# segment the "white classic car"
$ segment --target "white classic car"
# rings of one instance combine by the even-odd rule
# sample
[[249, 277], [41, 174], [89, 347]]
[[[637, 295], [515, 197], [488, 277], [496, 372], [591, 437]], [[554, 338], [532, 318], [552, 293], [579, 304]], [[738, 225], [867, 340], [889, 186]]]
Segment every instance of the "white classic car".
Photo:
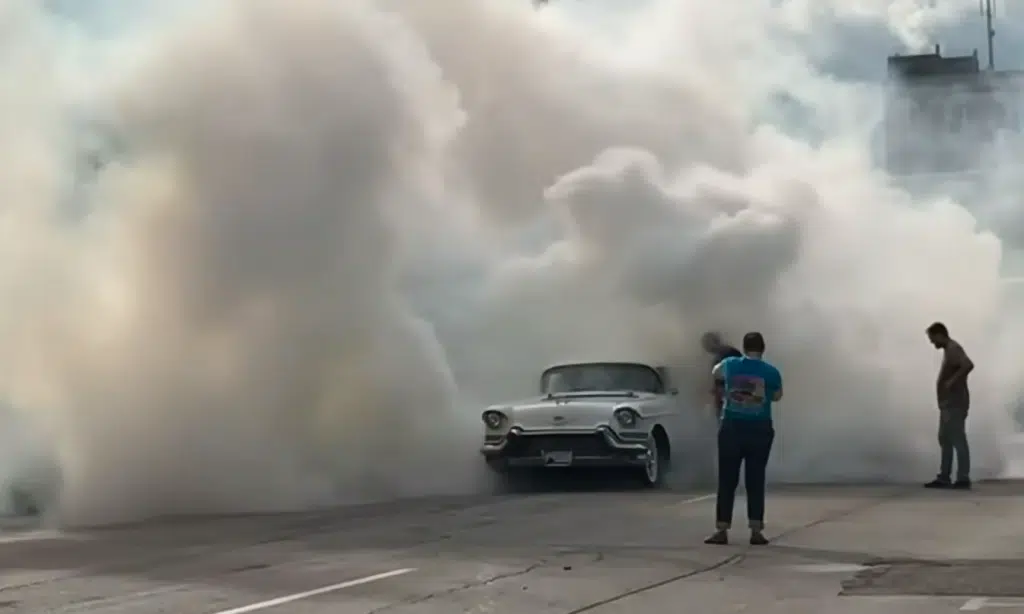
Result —
[[490, 406], [482, 414], [485, 431], [481, 452], [490, 468], [506, 476], [516, 469], [565, 467], [625, 467], [633, 469], [642, 483], [651, 487], [661, 485], [671, 459], [671, 444], [684, 416], [678, 391], [670, 386], [668, 368], [632, 362], [587, 362], [563, 364], [547, 368], [540, 377], [540, 397], [514, 403]]

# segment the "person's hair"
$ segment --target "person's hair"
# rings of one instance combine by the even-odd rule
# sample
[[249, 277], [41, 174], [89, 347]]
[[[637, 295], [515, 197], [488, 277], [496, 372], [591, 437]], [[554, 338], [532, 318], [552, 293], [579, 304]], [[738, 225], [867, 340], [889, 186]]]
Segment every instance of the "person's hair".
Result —
[[947, 327], [941, 322], [933, 322], [926, 330], [927, 334], [931, 336], [947, 336], [949, 335]]
[[722, 343], [722, 337], [720, 333], [714, 331], [710, 331], [704, 333], [701, 338], [702, 345], [706, 347], [710, 346], [721, 345]]
[[742, 341], [742, 348], [745, 353], [764, 353], [766, 345], [763, 335], [759, 332], [754, 331], [745, 334]]

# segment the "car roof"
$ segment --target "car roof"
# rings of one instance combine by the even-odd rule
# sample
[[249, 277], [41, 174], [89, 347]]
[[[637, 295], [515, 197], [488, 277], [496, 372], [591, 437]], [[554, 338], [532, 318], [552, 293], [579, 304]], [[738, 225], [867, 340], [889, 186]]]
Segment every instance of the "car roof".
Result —
[[545, 372], [558, 367], [565, 367], [591, 365], [612, 365], [635, 366], [640, 366], [654, 369], [657, 366], [646, 361], [630, 360], [581, 360], [579, 361], [565, 361], [551, 364], [544, 368]]

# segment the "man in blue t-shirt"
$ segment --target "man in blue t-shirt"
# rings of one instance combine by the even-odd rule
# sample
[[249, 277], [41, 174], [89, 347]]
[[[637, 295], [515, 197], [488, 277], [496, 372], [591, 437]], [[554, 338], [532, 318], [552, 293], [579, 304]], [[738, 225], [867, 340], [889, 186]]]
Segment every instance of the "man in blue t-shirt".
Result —
[[750, 332], [743, 337], [743, 356], [727, 358], [714, 366], [712, 373], [715, 381], [721, 381], [724, 387], [724, 399], [718, 436], [718, 487], [716, 507], [716, 532], [704, 541], [709, 544], [727, 544], [741, 466], [744, 467], [749, 526], [751, 531], [750, 544], [763, 545], [769, 542], [763, 535], [764, 523], [766, 468], [774, 438], [772, 418], [772, 404], [782, 399], [782, 379], [780, 371], [764, 360], [765, 341], [760, 332]]

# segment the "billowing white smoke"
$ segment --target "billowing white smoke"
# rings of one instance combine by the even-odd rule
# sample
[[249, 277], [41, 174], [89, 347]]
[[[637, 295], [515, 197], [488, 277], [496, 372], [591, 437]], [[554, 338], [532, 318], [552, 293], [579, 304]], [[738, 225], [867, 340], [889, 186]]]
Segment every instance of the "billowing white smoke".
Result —
[[[954, 204], [913, 203], [867, 164], [861, 130], [870, 96], [829, 87], [775, 35], [787, 20], [766, 5], [708, 54], [679, 41], [721, 25], [703, 3], [668, 3], [640, 13], [617, 42], [574, 28], [554, 14], [494, 0], [343, 2], [324, 0], [226, 0], [191, 9], [168, 25], [138, 29], [107, 57], [105, 47], [76, 38], [75, 52], [97, 51], [90, 78], [60, 63], [68, 40], [47, 14], [4, 3], [6, 92], [0, 113], [3, 207], [0, 270], [0, 389], [46, 435], [61, 468], [60, 519], [65, 522], [114, 521], [161, 513], [279, 509], [476, 487], [479, 405], [531, 392], [540, 366], [564, 358], [621, 356], [673, 363], [690, 374], [696, 403], [707, 372], [695, 340], [704, 329], [763, 330], [788, 382], [775, 473], [796, 480], [921, 479], [934, 468], [933, 384], [937, 358], [922, 334], [927, 323], [942, 318], [975, 356], [979, 474], [997, 470], [1001, 459], [991, 440], [1011, 388], [1005, 373], [986, 369], [999, 312], [1000, 244]], [[813, 148], [757, 121], [760, 106], [789, 78], [811, 103], [848, 105], [833, 113], [825, 146]], [[68, 107], [88, 83], [87, 110], [118, 149], [86, 180], [72, 172]], [[753, 41], [765, 53], [752, 63], [743, 46]], [[774, 49], [783, 71], [768, 79]], [[66, 71], [44, 70], [46, 57]], [[758, 68], [756, 79], [732, 72]]]
[[[396, 238], [389, 219], [404, 214], [397, 203], [422, 199], [439, 150], [458, 118], [452, 92], [443, 87], [426, 53], [397, 21], [362, 7], [337, 3], [256, 1], [205, 9], [200, 21], [136, 52], [145, 56], [104, 99], [125, 154], [105, 167], [92, 188], [92, 214], [81, 222], [60, 223], [52, 176], [41, 177], [35, 166], [10, 175], [25, 196], [9, 202], [6, 293], [17, 300], [5, 313], [4, 385], [16, 406], [40, 415], [55, 444], [63, 474], [61, 510], [68, 520], [85, 522], [148, 514], [198, 510], [273, 509], [333, 501], [344, 486], [364, 496], [431, 489], [436, 478], [413, 469], [434, 464], [445, 478], [469, 480], [450, 460], [468, 468], [473, 456], [460, 454], [452, 381], [429, 327], [414, 317], [397, 291]], [[15, 163], [25, 152], [14, 143], [4, 158]], [[58, 165], [63, 161], [32, 157], [23, 163]], [[36, 127], [53, 129], [52, 116]]]

